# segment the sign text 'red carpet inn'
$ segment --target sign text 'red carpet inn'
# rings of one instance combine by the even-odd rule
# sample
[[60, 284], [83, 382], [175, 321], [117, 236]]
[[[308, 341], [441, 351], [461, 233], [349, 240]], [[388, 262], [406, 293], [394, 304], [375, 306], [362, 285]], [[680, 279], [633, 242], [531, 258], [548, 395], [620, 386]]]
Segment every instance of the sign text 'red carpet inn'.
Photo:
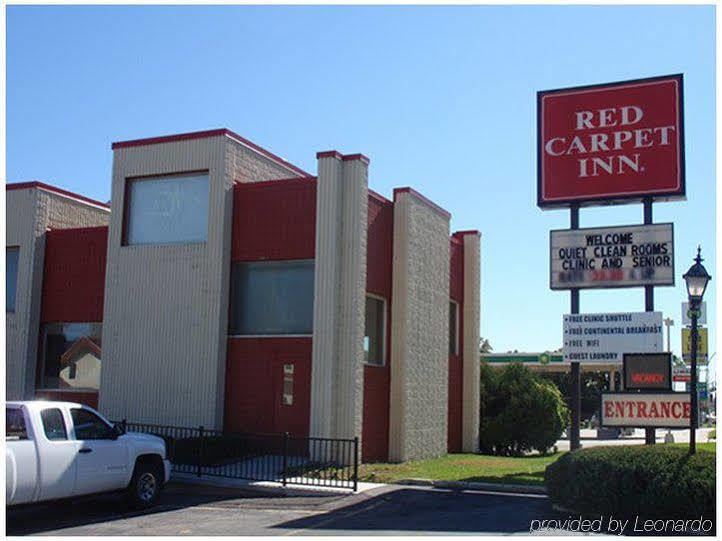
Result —
[[550, 286], [551, 290], [577, 288], [625, 287], [648, 285], [674, 285], [673, 223], [644, 225], [560, 230], [550, 230]]
[[641, 198], [648, 195], [666, 199], [684, 197], [682, 97], [682, 75], [675, 75], [642, 80], [538, 92], [538, 205], [542, 207], [565, 206], [571, 203], [592, 204], [604, 201]]

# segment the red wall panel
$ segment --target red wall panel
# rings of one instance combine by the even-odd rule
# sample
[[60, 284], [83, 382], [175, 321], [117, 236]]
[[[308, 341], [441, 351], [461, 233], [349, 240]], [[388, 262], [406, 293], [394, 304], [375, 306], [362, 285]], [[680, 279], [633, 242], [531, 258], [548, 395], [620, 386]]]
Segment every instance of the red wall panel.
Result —
[[452, 236], [450, 240], [450, 297], [458, 303], [458, 355], [449, 355], [448, 406], [448, 437], [447, 448], [448, 452], [461, 452], [462, 445], [463, 372], [463, 270], [464, 262], [463, 239]]
[[61, 401], [81, 403], [89, 406], [97, 410], [98, 406], [98, 392], [96, 391], [81, 392], [75, 391], [70, 391], [66, 392], [61, 390], [37, 390], [34, 397], [39, 400]]
[[[293, 435], [308, 436], [310, 419], [311, 362], [312, 338], [286, 338], [271, 337], [267, 338], [228, 338], [226, 380], [225, 411], [225, 430], [270, 433], [288, 432]], [[294, 364], [293, 405], [282, 404], [284, 364]]]
[[393, 234], [393, 203], [371, 192], [369, 196], [368, 211], [367, 263], [367, 291], [383, 297], [387, 300], [386, 307], [386, 361], [384, 366], [365, 365], [364, 370], [364, 398], [362, 440], [362, 461], [367, 462], [384, 461], [388, 460], [390, 391], [391, 309]]
[[239, 183], [235, 185], [234, 190], [232, 261], [309, 259], [314, 257], [315, 248], [316, 178], [304, 178], [252, 183]]
[[41, 322], [98, 322], [103, 320], [103, 307], [107, 246], [108, 226], [97, 227], [55, 230], [48, 231], [46, 236], [41, 316]]

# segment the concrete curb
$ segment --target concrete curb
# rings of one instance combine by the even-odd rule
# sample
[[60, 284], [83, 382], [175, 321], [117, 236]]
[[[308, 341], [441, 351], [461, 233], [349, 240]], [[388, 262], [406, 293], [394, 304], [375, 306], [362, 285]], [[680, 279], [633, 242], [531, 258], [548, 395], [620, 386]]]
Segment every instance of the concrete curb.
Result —
[[460, 481], [437, 481], [425, 479], [408, 479], [392, 483], [399, 485], [422, 486], [430, 486], [436, 488], [441, 488], [463, 490], [478, 490], [500, 492], [528, 494], [536, 494], [547, 495], [546, 488], [542, 486], [530, 485], [508, 484], [482, 482]]

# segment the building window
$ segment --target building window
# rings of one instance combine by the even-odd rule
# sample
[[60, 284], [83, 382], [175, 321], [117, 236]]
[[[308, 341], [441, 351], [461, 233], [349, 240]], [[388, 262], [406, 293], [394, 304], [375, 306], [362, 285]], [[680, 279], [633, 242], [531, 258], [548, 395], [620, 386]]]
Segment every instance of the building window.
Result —
[[235, 263], [232, 270], [230, 335], [278, 335], [311, 334], [313, 325], [314, 267], [314, 260], [297, 260], [289, 261]]
[[386, 303], [384, 299], [367, 295], [366, 300], [365, 321], [364, 348], [365, 362], [372, 365], [384, 366], [385, 340], [385, 311]]
[[294, 372], [294, 364], [284, 364], [283, 369], [283, 391], [282, 404], [287, 406], [293, 405], [293, 394]]
[[195, 173], [193, 174], [131, 179], [127, 179], [124, 243], [130, 245], [165, 244], [199, 243], [207, 241], [209, 202], [209, 173]]
[[72, 389], [99, 390], [101, 365], [102, 323], [50, 323], [43, 326], [43, 335], [42, 362], [40, 388], [49, 389]]
[[459, 307], [458, 302], [450, 301], [449, 306], [449, 355], [458, 355], [458, 319], [459, 321], [458, 313]]
[[18, 268], [19, 256], [19, 247], [8, 247], [6, 250], [6, 312], [15, 312], [16, 298], [16, 292]]

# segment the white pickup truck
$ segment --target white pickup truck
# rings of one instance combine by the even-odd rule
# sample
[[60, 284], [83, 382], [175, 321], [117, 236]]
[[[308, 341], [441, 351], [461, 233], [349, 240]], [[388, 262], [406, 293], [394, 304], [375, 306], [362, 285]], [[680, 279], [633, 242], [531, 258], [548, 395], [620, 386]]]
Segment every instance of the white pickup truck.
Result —
[[92, 408], [77, 403], [42, 401], [6, 402], [6, 505], [24, 504], [98, 493], [125, 490], [131, 504], [137, 507], [150, 507], [156, 502], [163, 486], [170, 478], [170, 463], [167, 459], [164, 441], [159, 437], [137, 433], [126, 433], [119, 427], [115, 427]]

